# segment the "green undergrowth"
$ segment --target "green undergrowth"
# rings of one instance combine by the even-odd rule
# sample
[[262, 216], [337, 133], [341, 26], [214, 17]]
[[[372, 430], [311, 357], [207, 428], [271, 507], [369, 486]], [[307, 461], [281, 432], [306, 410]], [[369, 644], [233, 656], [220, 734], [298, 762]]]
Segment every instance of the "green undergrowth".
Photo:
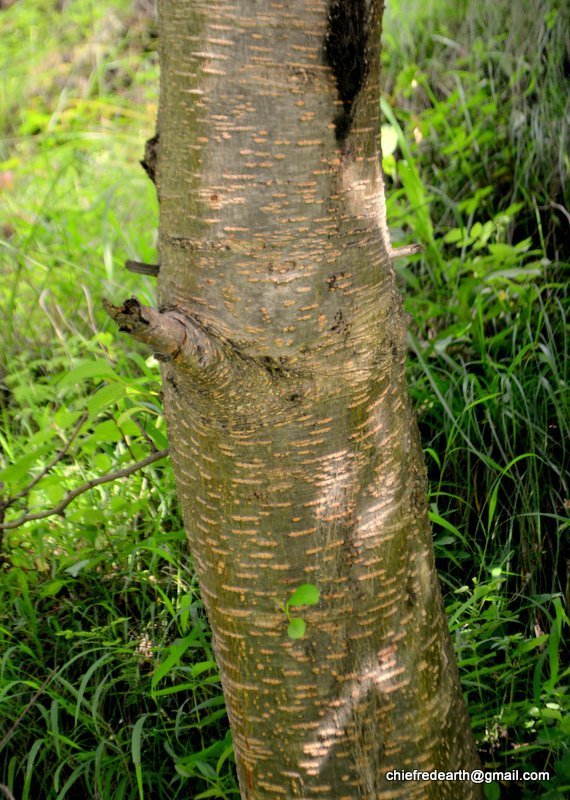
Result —
[[562, 797], [570, 786], [568, 670], [564, 668], [563, 630], [567, 625], [568, 580], [564, 544], [568, 526], [568, 375], [567, 280], [569, 260], [567, 122], [569, 103], [563, 75], [568, 68], [566, 21], [560, 4], [540, 2], [510, 6], [485, 1], [480, 4], [418, 4], [414, 14], [399, 17], [400, 3], [392, 3], [384, 55], [387, 92], [382, 102], [384, 114], [383, 146], [388, 195], [388, 215], [395, 241], [421, 243], [423, 254], [395, 262], [412, 319], [410, 331], [410, 386], [426, 451], [430, 482], [430, 506], [437, 560], [468, 705], [484, 764], [499, 769], [548, 770], [552, 780], [538, 784], [507, 781], [489, 786], [488, 798]]
[[156, 210], [153, 188], [138, 165], [147, 132], [152, 129], [156, 112], [157, 55], [150, 22], [139, 20], [130, 2], [98, 3], [93, 0], [59, 1], [18, 2], [0, 14], [1, 59], [0, 114], [3, 126], [0, 148], [0, 240], [3, 279], [0, 288], [4, 333], [0, 347], [0, 361], [6, 365], [14, 351], [42, 352], [46, 348], [48, 326], [61, 341], [72, 335], [93, 334], [100, 325], [100, 296], [123, 287], [151, 297], [151, 286], [135, 279], [122, 268], [125, 258], [149, 259], [154, 249]]
[[[420, 242], [423, 254], [394, 262], [411, 317], [409, 375], [430, 474], [430, 510], [438, 565], [465, 692], [483, 762], [498, 769], [549, 770], [550, 782], [497, 782], [486, 788], [487, 798], [562, 798], [570, 786], [568, 698], [563, 646], [568, 588], [563, 544], [569, 504], [566, 468], [568, 450], [566, 280], [569, 255], [563, 209], [568, 209], [567, 152], [564, 141], [566, 47], [561, 3], [535, 0], [531, 23], [522, 13], [508, 24], [499, 4], [411, 3], [404, 14], [392, 0], [384, 36], [384, 154], [390, 226], [395, 243]], [[153, 189], [138, 164], [157, 111], [156, 29], [146, 3], [27, 0], [0, 12], [2, 79], [0, 86], [0, 246], [2, 253], [0, 303], [5, 333], [0, 350], [2, 489], [6, 520], [55, 507], [73, 490], [164, 449], [167, 444], [156, 361], [114, 332], [101, 311], [101, 296], [154, 298], [152, 281], [123, 271], [125, 258], [154, 262], [157, 212]], [[60, 513], [3, 532], [0, 592], [0, 783], [17, 798], [237, 798], [228, 726], [206, 621], [176, 507], [169, 460], [158, 459], [130, 476], [89, 487]]]

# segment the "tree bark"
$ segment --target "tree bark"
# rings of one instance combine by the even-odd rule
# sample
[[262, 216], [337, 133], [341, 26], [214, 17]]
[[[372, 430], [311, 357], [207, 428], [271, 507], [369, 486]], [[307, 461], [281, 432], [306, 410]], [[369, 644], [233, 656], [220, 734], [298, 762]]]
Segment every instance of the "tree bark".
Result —
[[[406, 323], [391, 261], [379, 151], [379, 58], [382, 0], [164, 0], [160, 3], [161, 93], [152, 169], [160, 200], [159, 312], [132, 301], [110, 311], [123, 328], [154, 346], [162, 361], [165, 406], [179, 499], [209, 620], [229, 714], [243, 799], [480, 798], [479, 786], [454, 782], [388, 782], [388, 769], [455, 770], [476, 768], [478, 763], [442, 606], [426, 509], [426, 475], [418, 434], [405, 386]], [[301, 614], [308, 624], [304, 639], [291, 639], [281, 604], [304, 582], [318, 585], [321, 601]]]

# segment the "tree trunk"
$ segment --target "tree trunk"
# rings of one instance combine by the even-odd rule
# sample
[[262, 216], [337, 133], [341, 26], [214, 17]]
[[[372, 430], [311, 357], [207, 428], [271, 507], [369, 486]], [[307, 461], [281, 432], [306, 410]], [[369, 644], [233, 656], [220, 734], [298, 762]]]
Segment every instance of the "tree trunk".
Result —
[[[442, 606], [427, 515], [425, 466], [407, 393], [405, 319], [391, 262], [379, 152], [379, 58], [382, 0], [162, 0], [160, 6], [161, 84], [158, 132], [146, 155], [147, 170], [155, 177], [160, 201], [159, 312], [130, 301], [110, 311], [124, 329], [152, 345], [162, 361], [164, 399], [179, 498], [213, 637], [231, 725], [242, 798], [335, 799], [365, 798], [476, 798], [480, 788], [469, 783], [387, 781], [388, 769], [469, 770], [478, 764]], [[305, 582], [319, 586], [320, 603], [298, 611], [308, 624], [304, 638], [291, 639], [282, 603]]]

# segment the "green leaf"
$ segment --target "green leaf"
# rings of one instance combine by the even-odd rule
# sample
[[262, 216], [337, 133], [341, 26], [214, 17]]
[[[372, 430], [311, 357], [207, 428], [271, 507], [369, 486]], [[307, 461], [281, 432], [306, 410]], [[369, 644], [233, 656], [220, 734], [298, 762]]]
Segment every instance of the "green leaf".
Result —
[[319, 590], [314, 584], [303, 584], [295, 590], [287, 602], [287, 607], [294, 606], [307, 606], [316, 605], [319, 600]]
[[123, 440], [123, 436], [116, 424], [114, 420], [106, 420], [94, 426], [93, 431], [88, 441], [91, 443], [96, 442], [116, 443]]
[[190, 670], [192, 677], [197, 677], [204, 672], [209, 671], [213, 671], [217, 673], [217, 666], [215, 662], [211, 660], [207, 660], [200, 662], [196, 663], [192, 666]]
[[46, 453], [50, 451], [50, 445], [44, 445], [44, 446], [24, 455], [8, 467], [0, 472], [0, 480], [7, 483], [11, 483], [17, 481], [28, 473], [29, 468]]
[[306, 624], [304, 620], [300, 618], [294, 618], [288, 626], [288, 634], [290, 638], [294, 639], [298, 639], [303, 638], [306, 630]]
[[428, 201], [425, 190], [415, 164], [411, 161], [402, 160], [398, 162], [398, 174], [414, 213], [415, 234], [419, 241], [428, 244], [434, 241], [433, 228]]
[[131, 745], [132, 759], [135, 769], [139, 795], [140, 800], [144, 800], [144, 796], [143, 781], [141, 763], [141, 747], [142, 729], [148, 714], [144, 714], [138, 719], [133, 728]]
[[491, 532], [492, 523], [494, 518], [494, 514], [496, 507], [498, 499], [498, 492], [500, 487], [500, 483], [501, 482], [497, 481], [494, 488], [489, 501], [488, 512], [488, 531]]
[[446, 234], [443, 238], [444, 243], [453, 243], [462, 242], [464, 238], [464, 231], [458, 228], [451, 228]]
[[96, 453], [93, 457], [93, 466], [99, 473], [104, 474], [110, 471], [113, 462], [111, 457], [106, 453]]
[[92, 378], [116, 378], [117, 377], [108, 361], [102, 359], [98, 359], [93, 361], [91, 360], [84, 362], [66, 374], [58, 381], [57, 385], [59, 389], [63, 388], [70, 385], [83, 383], [86, 380]]
[[441, 462], [438, 454], [434, 449], [427, 447], [429, 448], [425, 448], [425, 453], [430, 455], [433, 459], [437, 465], [440, 470], [441, 470]]
[[522, 281], [536, 278], [540, 276], [542, 271], [540, 268], [533, 267], [531, 268], [514, 268], [494, 271], [485, 277], [485, 282], [488, 283], [501, 280], [508, 281]]
[[190, 635], [182, 639], [175, 640], [169, 648], [169, 654], [161, 663], [155, 671], [152, 677], [151, 688], [154, 692], [156, 685], [178, 665], [185, 652], [195, 642], [198, 632], [195, 628]]
[[101, 410], [115, 404], [126, 395], [126, 387], [118, 383], [112, 383], [101, 388], [93, 395], [88, 399], [87, 406], [90, 415], [94, 415]]
[[[177, 772], [185, 776], [191, 777], [195, 774], [196, 768], [202, 771], [199, 765], [203, 765], [213, 758], [218, 758], [223, 754], [231, 740], [229, 733], [222, 740], [214, 741], [214, 743], [190, 754], [177, 758], [175, 767]], [[213, 767], [209, 766], [210, 777], [216, 778], [216, 774]]]
[[64, 570], [68, 574], [75, 578], [85, 567], [92, 563], [92, 559], [83, 559], [77, 562]]
[[162, 696], [167, 696], [181, 692], [196, 691], [196, 682], [186, 682], [172, 686], [162, 689], [151, 690], [151, 697], [155, 699]]
[[501, 792], [500, 791], [500, 787], [497, 782], [493, 782], [484, 785], [484, 793], [486, 800], [499, 800]]
[[225, 749], [219, 758], [216, 767], [216, 773], [219, 775], [224, 762], [233, 756], [233, 740]]
[[53, 579], [44, 584], [39, 593], [40, 597], [55, 597], [61, 590], [61, 589], [67, 585], [66, 581], [59, 579]]
[[563, 613], [560, 598], [555, 598], [554, 603], [556, 614], [551, 627], [547, 649], [550, 671], [550, 678], [547, 685], [553, 689], [558, 679], [560, 663], [559, 652], [559, 648], [561, 639], [562, 627], [562, 619]]
[[455, 537], [462, 538], [459, 530], [451, 523], [442, 517], [438, 514], [434, 512], [428, 512], [428, 517], [431, 522], [440, 526], [451, 533]]
[[549, 638], [549, 634], [544, 634], [531, 640], [524, 641], [518, 645], [515, 651], [515, 657], [518, 657], [539, 647], [543, 647]]
[[45, 739], [36, 739], [30, 749], [28, 755], [26, 767], [24, 787], [23, 789], [22, 800], [28, 800], [30, 793], [30, 787], [34, 771], [34, 767], [37, 755], [40, 750], [45, 747]]
[[555, 709], [543, 708], [540, 712], [542, 718], [547, 719], [562, 720], [562, 715], [560, 711]]

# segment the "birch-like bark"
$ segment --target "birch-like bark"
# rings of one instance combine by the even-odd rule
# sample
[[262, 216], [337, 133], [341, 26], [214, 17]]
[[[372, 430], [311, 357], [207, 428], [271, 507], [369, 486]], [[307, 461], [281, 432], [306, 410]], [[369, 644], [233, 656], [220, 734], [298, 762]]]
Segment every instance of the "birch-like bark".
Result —
[[[180, 503], [209, 620], [229, 713], [243, 799], [479, 798], [480, 788], [469, 783], [386, 781], [387, 770], [475, 769], [478, 763], [441, 602], [426, 506], [426, 476], [417, 428], [407, 395], [405, 318], [390, 258], [379, 150], [379, 58], [382, 0], [163, 0], [160, 4], [161, 96], [152, 167], [160, 200], [159, 315], [165, 319], [164, 332], [148, 310], [126, 305], [112, 315], [162, 353], [165, 408]], [[321, 602], [303, 614], [309, 627], [303, 640], [288, 638], [286, 618], [278, 606], [303, 582], [319, 586]]]

